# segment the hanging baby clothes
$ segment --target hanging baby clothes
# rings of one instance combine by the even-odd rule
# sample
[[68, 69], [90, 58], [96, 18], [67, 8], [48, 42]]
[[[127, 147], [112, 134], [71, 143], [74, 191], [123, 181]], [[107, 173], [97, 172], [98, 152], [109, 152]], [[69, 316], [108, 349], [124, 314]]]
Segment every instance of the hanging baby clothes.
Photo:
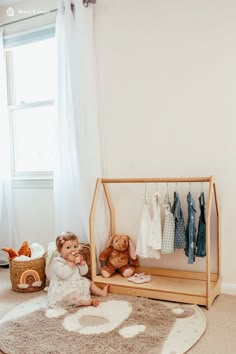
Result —
[[205, 204], [204, 195], [203, 191], [200, 195], [199, 199], [200, 213], [198, 226], [197, 245], [197, 251], [196, 256], [201, 257], [205, 257], [206, 255], [206, 219]]
[[169, 200], [169, 196], [167, 192], [164, 202], [163, 206], [165, 209], [164, 227], [163, 232], [163, 236], [161, 253], [165, 254], [169, 254], [174, 253], [175, 247], [175, 223], [174, 216], [171, 211], [171, 204]]
[[179, 195], [175, 190], [174, 195], [174, 202], [172, 206], [171, 210], [174, 216], [175, 222], [175, 248], [180, 249], [181, 249], [185, 248], [186, 244], [185, 226], [183, 214], [180, 200]]
[[149, 210], [149, 204], [147, 195], [145, 195], [145, 201], [142, 212], [141, 217], [138, 235], [138, 239], [136, 247], [136, 254], [143, 258], [153, 258], [160, 259], [160, 252], [162, 240], [161, 219], [159, 200], [160, 200], [160, 196], [158, 192], [155, 192], [152, 198], [153, 217], [151, 218]]
[[186, 242], [185, 253], [188, 258], [188, 263], [192, 265], [195, 260], [196, 248], [196, 236], [195, 217], [196, 211], [195, 206], [195, 202], [190, 192], [189, 192], [187, 196], [188, 210], [188, 219], [186, 229]]

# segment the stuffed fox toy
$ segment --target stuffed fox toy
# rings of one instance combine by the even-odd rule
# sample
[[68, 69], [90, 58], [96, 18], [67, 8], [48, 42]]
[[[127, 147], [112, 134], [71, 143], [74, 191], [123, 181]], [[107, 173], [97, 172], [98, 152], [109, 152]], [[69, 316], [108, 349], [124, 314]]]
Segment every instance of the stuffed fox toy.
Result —
[[24, 255], [30, 257], [31, 255], [31, 251], [27, 241], [24, 241], [21, 247], [20, 247], [19, 251], [14, 250], [16, 249], [10, 248], [6, 248], [8, 247], [2, 248], [0, 249], [4, 251], [7, 253], [8, 253], [8, 257], [10, 261], [16, 257], [22, 255]]

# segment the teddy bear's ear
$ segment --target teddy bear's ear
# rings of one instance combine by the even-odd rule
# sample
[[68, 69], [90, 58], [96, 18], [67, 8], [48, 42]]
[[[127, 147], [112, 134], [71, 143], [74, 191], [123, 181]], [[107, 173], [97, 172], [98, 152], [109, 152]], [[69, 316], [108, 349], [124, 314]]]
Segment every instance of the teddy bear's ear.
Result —
[[137, 258], [136, 252], [136, 248], [133, 242], [130, 238], [129, 236], [129, 253], [130, 257], [132, 260], [136, 260]]
[[109, 239], [106, 245], [106, 248], [110, 248], [108, 247], [112, 246], [113, 240], [116, 235], [117, 237], [117, 234], [113, 234]]

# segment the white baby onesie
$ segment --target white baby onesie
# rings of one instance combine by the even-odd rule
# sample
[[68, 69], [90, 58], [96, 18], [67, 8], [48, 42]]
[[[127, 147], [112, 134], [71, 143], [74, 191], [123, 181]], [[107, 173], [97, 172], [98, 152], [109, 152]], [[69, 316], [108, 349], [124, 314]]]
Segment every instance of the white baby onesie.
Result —
[[142, 212], [141, 217], [138, 235], [138, 239], [136, 247], [136, 254], [142, 258], [153, 258], [160, 259], [160, 253], [162, 241], [161, 217], [159, 201], [160, 201], [160, 195], [157, 191], [152, 198], [152, 203], [153, 217], [151, 218], [149, 209], [149, 205], [147, 196], [145, 196], [145, 201]]

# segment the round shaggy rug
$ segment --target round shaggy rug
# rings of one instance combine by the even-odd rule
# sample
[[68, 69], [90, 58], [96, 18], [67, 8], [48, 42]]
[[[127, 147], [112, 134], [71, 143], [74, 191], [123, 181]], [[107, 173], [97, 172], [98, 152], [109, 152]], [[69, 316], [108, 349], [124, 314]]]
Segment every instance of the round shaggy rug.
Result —
[[83, 307], [66, 310], [61, 309], [55, 310], [47, 308], [47, 295], [45, 294], [23, 303], [8, 313], [0, 322], [0, 350], [7, 354], [31, 354], [52, 353], [81, 354], [79, 353], [99, 354], [103, 353], [110, 354], [130, 354], [135, 353], [156, 354], [160, 353], [167, 354], [183, 354], [200, 339], [206, 328], [206, 320], [202, 311], [198, 306], [173, 303], [126, 295], [111, 294], [106, 298], [102, 298], [98, 307]]

